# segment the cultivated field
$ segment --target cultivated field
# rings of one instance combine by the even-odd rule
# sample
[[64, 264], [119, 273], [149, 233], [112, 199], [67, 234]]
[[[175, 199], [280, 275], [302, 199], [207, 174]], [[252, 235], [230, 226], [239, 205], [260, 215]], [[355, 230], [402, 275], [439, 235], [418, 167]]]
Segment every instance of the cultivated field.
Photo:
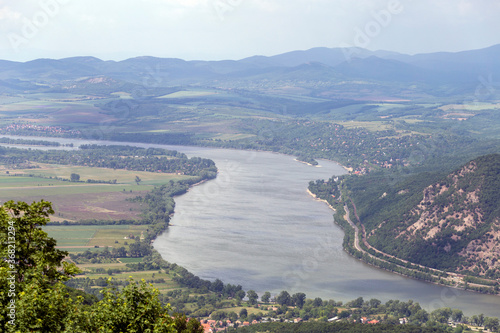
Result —
[[[67, 251], [71, 254], [83, 253], [86, 251], [102, 251], [107, 247], [110, 252], [114, 248], [124, 247], [128, 248], [129, 244], [133, 243], [137, 238], [141, 239], [141, 234], [145, 233], [148, 227], [147, 225], [66, 225], [62, 226], [46, 226], [42, 229], [47, 232], [49, 236], [55, 238], [58, 244], [57, 248]], [[77, 264], [83, 273], [76, 277], [83, 277], [93, 279], [103, 278], [107, 279], [111, 277], [115, 280], [125, 281], [132, 277], [135, 281], [146, 280], [155, 280], [154, 287], [163, 292], [175, 289], [180, 289], [180, 286], [172, 280], [172, 275], [160, 270], [134, 271], [126, 266], [126, 264], [142, 262], [143, 258], [134, 258], [128, 257], [124, 258], [109, 259], [109, 262], [85, 263]], [[110, 273], [110, 269], [116, 272]], [[134, 239], [130, 239], [133, 235]]]
[[[148, 225], [63, 225], [59, 226], [46, 226], [42, 229], [47, 232], [50, 236], [56, 239], [58, 247], [70, 252], [83, 252], [88, 249], [102, 249], [106, 246], [111, 248], [123, 246], [127, 248], [129, 243], [134, 242], [131, 236], [140, 238], [143, 233], [147, 231]], [[140, 258], [126, 258], [134, 260], [126, 262], [140, 262]]]
[[[0, 203], [10, 200], [31, 202], [43, 200], [52, 202], [56, 213], [51, 219], [55, 221], [74, 221], [91, 219], [104, 220], [138, 220], [142, 208], [139, 203], [131, 202], [126, 200], [146, 193], [154, 188], [170, 181], [190, 178], [190, 176], [171, 174], [98, 168], [57, 165], [39, 164], [40, 168], [31, 169], [11, 170], [0, 168]], [[72, 173], [80, 174], [80, 182], [72, 182], [55, 179], [55, 177], [69, 179]], [[88, 183], [87, 179], [106, 181], [116, 180], [116, 184], [102, 184]], [[135, 181], [136, 175], [142, 180], [138, 185]]]

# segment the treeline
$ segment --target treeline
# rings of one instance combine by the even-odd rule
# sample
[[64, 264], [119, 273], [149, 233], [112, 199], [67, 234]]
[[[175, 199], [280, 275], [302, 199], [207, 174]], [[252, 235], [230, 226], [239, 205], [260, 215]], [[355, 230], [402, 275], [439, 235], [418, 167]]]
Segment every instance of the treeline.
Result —
[[4, 137], [0, 138], [0, 143], [9, 144], [25, 145], [34, 146], [41, 146], [58, 147], [62, 146], [73, 147], [73, 143], [67, 144], [62, 144], [58, 142], [54, 141], [24, 139], [17, 139], [11, 138]]
[[27, 161], [43, 163], [107, 168], [154, 172], [175, 173], [186, 175], [206, 177], [213, 177], [217, 170], [213, 161], [197, 157], [188, 158], [183, 154], [176, 151], [170, 151], [162, 149], [152, 148], [147, 149], [127, 146], [106, 146], [90, 145], [88, 146], [82, 146], [80, 150], [75, 151], [53, 150], [46, 151], [34, 150], [27, 150], [11, 148], [4, 148], [0, 152], [0, 163], [5, 165], [14, 166], [22, 164]]
[[426, 328], [410, 325], [399, 325], [383, 324], [371, 325], [356, 323], [342, 323], [306, 322], [297, 324], [289, 323], [274, 322], [272, 323], [266, 323], [242, 327], [235, 329], [229, 329], [228, 332], [236, 332], [247, 333], [255, 332], [284, 333], [319, 333], [342, 332], [350, 333], [355, 332], [363, 333], [364, 332], [370, 333], [379, 332], [406, 332], [433, 333], [448, 332], [447, 328], [441, 327], [432, 327]]

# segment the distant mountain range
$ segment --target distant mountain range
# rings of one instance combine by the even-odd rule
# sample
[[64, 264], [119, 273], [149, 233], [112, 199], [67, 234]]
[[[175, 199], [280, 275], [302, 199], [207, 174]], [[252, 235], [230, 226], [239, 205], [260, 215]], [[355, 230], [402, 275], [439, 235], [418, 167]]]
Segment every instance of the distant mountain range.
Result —
[[459, 92], [465, 86], [469, 89], [480, 83], [480, 77], [493, 78], [500, 76], [500, 45], [495, 45], [488, 48], [454, 53], [444, 52], [412, 55], [408, 55], [385, 51], [373, 51], [357, 48], [315, 48], [304, 51], [295, 51], [273, 56], [255, 56], [239, 60], [207, 61], [188, 61], [172, 58], [138, 57], [120, 61], [105, 61], [92, 57], [73, 57], [56, 60], [52, 59], [41, 59], [25, 62], [17, 62], [0, 60], [0, 92], [14, 92], [29, 89], [45, 89], [40, 83], [56, 84], [65, 81], [76, 81], [103, 76], [113, 79], [120, 86], [126, 82], [151, 87], [164, 87], [184, 85], [193, 85], [216, 86], [229, 81], [234, 87], [237, 81], [254, 81], [265, 80], [269, 82], [311, 80], [333, 83], [361, 80], [393, 85], [417, 83], [429, 91], [436, 87], [442, 87], [451, 94]]

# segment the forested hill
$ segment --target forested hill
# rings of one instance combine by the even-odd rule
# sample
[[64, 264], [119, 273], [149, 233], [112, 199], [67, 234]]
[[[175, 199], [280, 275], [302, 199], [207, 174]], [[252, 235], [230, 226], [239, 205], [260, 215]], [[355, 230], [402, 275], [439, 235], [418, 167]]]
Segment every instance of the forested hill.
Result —
[[[369, 243], [380, 250], [426, 266], [492, 278], [500, 278], [500, 213], [500, 154], [493, 154], [477, 158], [415, 193], [415, 182], [406, 182], [407, 188], [397, 187], [394, 191], [379, 198], [371, 203], [378, 205], [377, 211], [384, 213], [366, 215], [366, 225]], [[363, 216], [359, 216], [364, 224]]]

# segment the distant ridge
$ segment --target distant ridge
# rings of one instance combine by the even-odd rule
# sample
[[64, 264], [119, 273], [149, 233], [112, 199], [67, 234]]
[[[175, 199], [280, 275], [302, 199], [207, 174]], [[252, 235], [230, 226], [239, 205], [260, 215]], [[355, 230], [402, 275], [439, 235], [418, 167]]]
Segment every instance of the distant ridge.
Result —
[[[386, 51], [371, 51], [359, 48], [327, 48], [321, 47], [289, 52], [273, 56], [255, 56], [237, 60], [205, 61], [187, 61], [175, 58], [162, 58], [147, 56], [135, 57], [120, 61], [106, 61], [90, 56], [79, 56], [60, 59], [40, 59], [24, 62], [16, 62], [0, 60], [0, 80], [24, 80], [28, 81], [39, 80], [53, 84], [63, 81], [79, 80], [85, 77], [103, 76], [136, 84], [142, 84], [146, 81], [153, 82], [155, 87], [169, 87], [177, 85], [208, 85], [227, 80], [301, 80], [301, 74], [307, 80], [330, 81], [362, 79], [392, 83], [417, 83], [425, 85], [426, 92], [434, 91], [438, 88], [451, 95], [455, 91], [463, 91], [464, 85], [469, 90], [478, 84], [478, 77], [500, 77], [500, 45], [495, 45], [487, 48], [453, 53], [445, 52], [412, 55], [407, 55]], [[16, 85], [4, 86], [5, 91], [16, 91]]]

